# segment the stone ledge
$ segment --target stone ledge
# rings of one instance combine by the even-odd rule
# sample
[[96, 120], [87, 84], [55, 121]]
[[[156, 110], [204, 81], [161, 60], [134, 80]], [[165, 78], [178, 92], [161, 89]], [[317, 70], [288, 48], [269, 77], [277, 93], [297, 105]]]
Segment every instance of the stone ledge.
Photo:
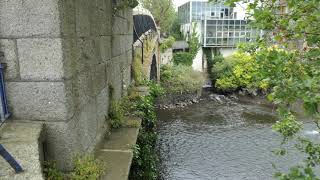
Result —
[[43, 124], [39, 123], [40, 124], [20, 123], [14, 122], [10, 122], [3, 126], [0, 130], [0, 142], [6, 149], [20, 164], [24, 170], [24, 173], [16, 174], [14, 171], [4, 159], [0, 156], [0, 179], [7, 180], [23, 180], [27, 179], [38, 180], [43, 180], [42, 167], [41, 163], [42, 159], [42, 144], [41, 146], [43, 135]]
[[127, 180], [130, 172], [130, 169], [133, 157], [133, 152], [132, 148], [136, 143], [138, 137], [139, 131], [141, 124], [141, 120], [134, 118], [129, 118], [126, 122], [125, 127], [113, 131], [107, 140], [101, 144], [101, 149], [98, 150], [97, 154], [97, 158], [103, 162], [106, 166], [106, 171], [105, 175], [100, 179], [104, 180]]

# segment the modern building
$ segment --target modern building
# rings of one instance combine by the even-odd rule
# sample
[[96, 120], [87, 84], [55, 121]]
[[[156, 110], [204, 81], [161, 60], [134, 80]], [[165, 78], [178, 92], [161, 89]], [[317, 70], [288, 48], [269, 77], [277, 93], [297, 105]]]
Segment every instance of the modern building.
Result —
[[[200, 0], [192, 0], [178, 7], [178, 13], [179, 21], [181, 25], [181, 31], [187, 39], [190, 36], [194, 27], [199, 37], [200, 42], [203, 48], [210, 48], [218, 50], [224, 55], [226, 56], [231, 54], [238, 43], [243, 42], [248, 42], [253, 40], [257, 37], [258, 33], [257, 31], [249, 26], [249, 21], [246, 17], [245, 12], [245, 5], [238, 5], [235, 7], [230, 7], [226, 6], [223, 2], [211, 2]], [[194, 63], [194, 68], [200, 70], [205, 63], [201, 62], [196, 59]], [[196, 56], [201, 59], [202, 50], [199, 51], [200, 55]]]

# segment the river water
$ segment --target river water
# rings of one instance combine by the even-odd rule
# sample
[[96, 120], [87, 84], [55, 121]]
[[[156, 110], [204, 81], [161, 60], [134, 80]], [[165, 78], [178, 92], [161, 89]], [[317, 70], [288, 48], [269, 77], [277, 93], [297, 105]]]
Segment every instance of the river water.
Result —
[[[276, 164], [279, 169], [286, 171], [291, 165], [295, 165], [303, 158], [293, 151], [284, 157], [275, 156], [271, 151], [279, 147], [282, 138], [276, 133], [272, 131], [271, 126], [277, 119], [274, 107], [262, 99], [244, 97], [224, 98], [221, 96], [215, 96], [210, 98], [206, 98], [200, 101], [200, 103], [191, 105], [186, 108], [178, 110], [158, 110], [158, 119], [159, 123], [158, 130], [159, 137], [158, 146], [161, 162], [161, 175], [160, 179], [167, 180], [270, 180], [276, 171], [273, 167], [272, 163]], [[313, 131], [314, 127], [307, 123], [307, 129], [303, 133], [307, 136], [318, 137], [317, 131]]]

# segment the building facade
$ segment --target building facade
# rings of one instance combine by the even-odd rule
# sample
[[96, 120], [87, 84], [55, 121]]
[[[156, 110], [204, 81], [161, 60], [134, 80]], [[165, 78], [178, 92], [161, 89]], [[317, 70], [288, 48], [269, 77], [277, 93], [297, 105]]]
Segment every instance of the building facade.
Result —
[[196, 28], [197, 32], [200, 37], [200, 42], [203, 47], [235, 47], [237, 43], [242, 42], [249, 42], [257, 36], [257, 31], [254, 29], [248, 26], [249, 21], [245, 17], [245, 7], [238, 6], [234, 7], [229, 7], [220, 2], [218, 3], [212, 3], [196, 0], [198, 1], [190, 1], [186, 3], [178, 8], [178, 15], [181, 26], [182, 33], [187, 37], [189, 36], [192, 30], [194, 24], [196, 24]]

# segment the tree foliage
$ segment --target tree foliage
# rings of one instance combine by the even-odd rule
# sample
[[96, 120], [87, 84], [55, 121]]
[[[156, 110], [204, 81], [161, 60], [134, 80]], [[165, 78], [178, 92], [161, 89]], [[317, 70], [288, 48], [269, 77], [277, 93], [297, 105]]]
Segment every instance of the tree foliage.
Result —
[[[277, 173], [276, 177], [283, 180], [292, 179], [318, 179], [313, 171], [320, 165], [320, 143], [302, 139], [298, 132], [302, 129], [302, 125], [294, 115], [292, 105], [298, 101], [302, 101], [306, 114], [311, 116], [311, 117], [320, 131], [320, 115], [319, 111], [320, 95], [320, 22], [320, 0], [288, 0], [284, 1], [272, 0], [268, 1], [262, 0], [243, 0], [248, 6], [248, 14], [252, 20], [252, 25], [257, 28], [264, 30], [265, 34], [263, 43], [259, 44], [256, 48], [249, 48], [245, 51], [251, 54], [255, 59], [258, 64], [257, 75], [257, 80], [266, 81], [271, 89], [271, 94], [267, 97], [279, 106], [278, 110], [281, 120], [274, 125], [273, 129], [283, 135], [284, 139], [283, 143], [294, 139], [298, 141], [297, 147], [300, 152], [305, 154], [305, 160], [285, 173], [281, 172]], [[241, 0], [227, 0], [227, 4], [233, 6]], [[286, 11], [284, 7], [288, 7]]]
[[141, 2], [144, 8], [148, 9], [152, 14], [153, 15], [157, 25], [160, 27], [162, 32], [168, 32], [175, 19], [176, 15], [172, 0], [141, 0]]
[[197, 24], [193, 24], [192, 29], [192, 31], [190, 37], [188, 37], [189, 52], [182, 52], [174, 53], [173, 58], [173, 60], [174, 64], [178, 65], [180, 64], [190, 66], [193, 64], [193, 60], [194, 60], [198, 52], [200, 47], [199, 36], [196, 30]]

